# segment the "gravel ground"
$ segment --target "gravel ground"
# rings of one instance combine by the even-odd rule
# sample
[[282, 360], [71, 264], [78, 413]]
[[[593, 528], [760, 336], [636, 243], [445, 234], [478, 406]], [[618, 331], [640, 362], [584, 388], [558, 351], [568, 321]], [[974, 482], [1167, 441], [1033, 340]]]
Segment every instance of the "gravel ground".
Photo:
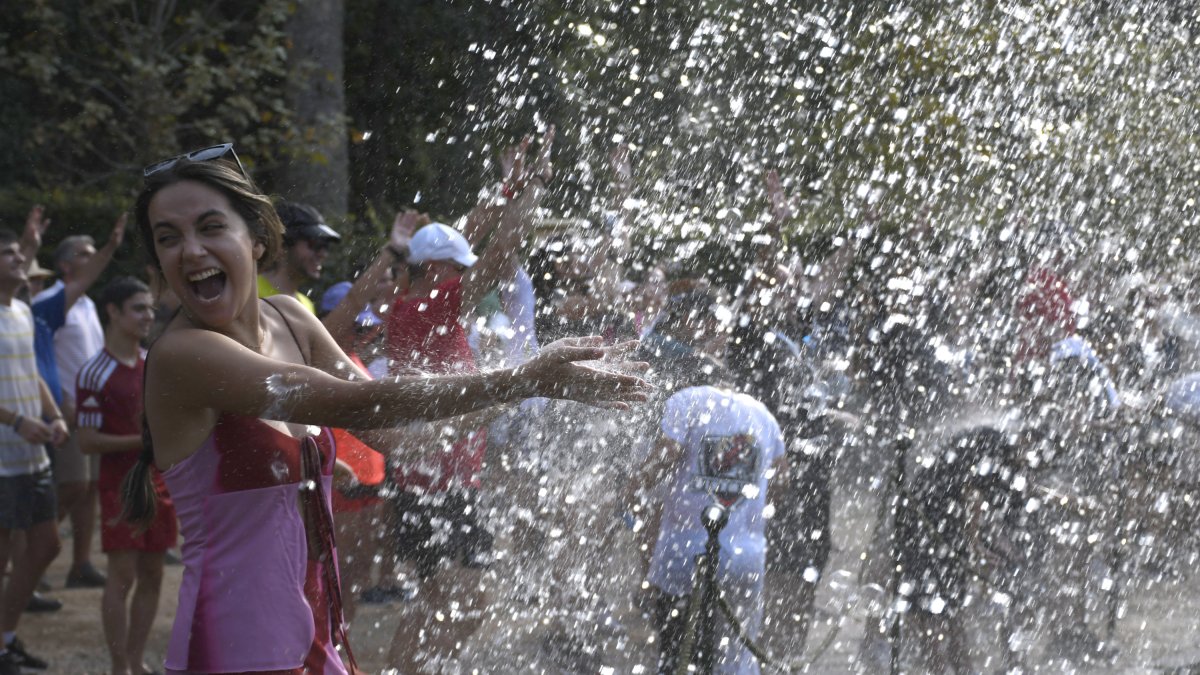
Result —
[[[641, 613], [628, 601], [635, 593], [618, 582], [610, 602], [618, 629], [574, 645], [557, 625], [541, 621], [545, 611], [525, 598], [499, 604], [454, 672], [507, 673], [653, 673], [653, 633]], [[1033, 650], [1035, 663], [1028, 664], [1035, 672], [1124, 673], [1170, 672], [1200, 661], [1200, 590], [1189, 574], [1193, 565], [1177, 560], [1176, 572], [1157, 582], [1144, 581], [1130, 588], [1114, 640], [1120, 651], [1114, 665], [1088, 669], [1049, 659], [1038, 647]], [[64, 610], [51, 614], [24, 616], [18, 633], [31, 650], [53, 662], [50, 672], [77, 675], [108, 672], [108, 662], [99, 621], [100, 589], [62, 590], [67, 565], [65, 553], [51, 568], [47, 578], [54, 587], [51, 595], [64, 601]], [[857, 591], [852, 582], [848, 591], [834, 592], [826, 581], [817, 596], [818, 618], [809, 642], [820, 645], [836, 624], [841, 626], [816, 663], [806, 663], [802, 654], [779, 654], [782, 660], [804, 666], [800, 671], [814, 673], [880, 672], [880, 665], [864, 666], [857, 658], [863, 630], [862, 612], [844, 608], [846, 598]], [[835, 553], [826, 578], [856, 579], [859, 556], [869, 535], [874, 505], [867, 500], [851, 502], [844, 486], [835, 496]], [[351, 636], [363, 670], [370, 673], [381, 672], [401, 602], [379, 605], [362, 605]], [[182, 567], [167, 567], [161, 611], [151, 637], [147, 663], [160, 669], [174, 610]], [[978, 673], [997, 671], [994, 618], [985, 611], [976, 611], [965, 618], [974, 643]], [[613, 569], [635, 569], [637, 565], [631, 541], [617, 542], [610, 552]], [[512, 590], [519, 580], [509, 556], [496, 565], [494, 579], [499, 589]], [[924, 672], [919, 662], [913, 662], [909, 672]], [[104, 555], [96, 553], [95, 562], [103, 569]]]

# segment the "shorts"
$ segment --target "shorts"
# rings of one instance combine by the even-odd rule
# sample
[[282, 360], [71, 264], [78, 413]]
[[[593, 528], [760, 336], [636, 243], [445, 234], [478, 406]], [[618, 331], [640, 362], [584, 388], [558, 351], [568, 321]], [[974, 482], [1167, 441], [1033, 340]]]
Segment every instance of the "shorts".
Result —
[[391, 497], [395, 511], [395, 545], [398, 558], [415, 563], [420, 581], [426, 581], [434, 576], [443, 560], [458, 563], [467, 568], [482, 569], [490, 566], [493, 556], [493, 536], [480, 521], [475, 492], [459, 490], [444, 492], [420, 494], [401, 489]]
[[73, 434], [57, 449], [54, 466], [54, 477], [57, 484], [97, 482], [99, 478], [99, 455], [84, 455], [79, 448], [77, 434]]
[[154, 518], [144, 531], [139, 532], [136, 526], [120, 519], [123, 504], [119, 489], [109, 490], [99, 490], [101, 526], [101, 548], [106, 553], [114, 551], [127, 550], [156, 553], [163, 553], [177, 544], [178, 527], [176, 513], [172, 502], [159, 500]]
[[57, 522], [57, 499], [54, 480], [50, 469], [31, 474], [0, 477], [0, 530], [26, 530], [45, 521]]

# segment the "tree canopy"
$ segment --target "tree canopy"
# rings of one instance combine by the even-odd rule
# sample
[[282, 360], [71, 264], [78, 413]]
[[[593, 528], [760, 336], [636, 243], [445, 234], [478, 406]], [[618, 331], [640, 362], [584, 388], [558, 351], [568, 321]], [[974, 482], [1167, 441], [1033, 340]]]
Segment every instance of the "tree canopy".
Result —
[[803, 203], [793, 230], [822, 233], [855, 227], [868, 211], [896, 228], [929, 218], [942, 230], [1055, 220], [1092, 234], [1117, 228], [1181, 247], [1194, 227], [1194, 72], [1198, 72], [1194, 9], [1160, 3], [1099, 3], [1083, 7], [1062, 0], [876, 3], [864, 2], [574, 0], [516, 1], [345, 0], [330, 5], [343, 14], [344, 128], [299, 124], [294, 107], [296, 46], [287, 32], [298, 3], [280, 0], [246, 3], [218, 0], [45, 0], [15, 6], [0, 18], [0, 105], [8, 123], [0, 136], [0, 214], [12, 224], [30, 198], [118, 204], [137, 188], [141, 164], [205, 144], [232, 139], [260, 182], [276, 192], [290, 156], [314, 134], [343, 134], [349, 145], [347, 214], [327, 214], [368, 235], [380, 231], [374, 216], [409, 203], [445, 218], [464, 213], [493, 174], [496, 149], [550, 123], [558, 124], [558, 174], [549, 205], [564, 216], [594, 218], [606, 204], [606, 156], [613, 143], [626, 142], [634, 148], [640, 226], [653, 237], [744, 237], [765, 206], [759, 177], [775, 165]]

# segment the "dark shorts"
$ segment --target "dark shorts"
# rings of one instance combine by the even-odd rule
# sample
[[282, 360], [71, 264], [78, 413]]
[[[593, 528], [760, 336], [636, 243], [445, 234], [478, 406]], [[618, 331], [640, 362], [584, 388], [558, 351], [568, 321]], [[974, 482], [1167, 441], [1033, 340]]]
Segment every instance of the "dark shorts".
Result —
[[395, 511], [395, 542], [398, 558], [415, 563], [420, 578], [423, 582], [434, 576], [443, 560], [458, 563], [465, 567], [479, 569], [489, 567], [493, 557], [493, 536], [482, 523], [474, 492], [457, 491], [423, 494], [400, 490], [391, 498]]
[[0, 529], [9, 530], [26, 530], [40, 523], [56, 520], [56, 506], [57, 500], [53, 473], [47, 469], [37, 473], [10, 477], [0, 477]]

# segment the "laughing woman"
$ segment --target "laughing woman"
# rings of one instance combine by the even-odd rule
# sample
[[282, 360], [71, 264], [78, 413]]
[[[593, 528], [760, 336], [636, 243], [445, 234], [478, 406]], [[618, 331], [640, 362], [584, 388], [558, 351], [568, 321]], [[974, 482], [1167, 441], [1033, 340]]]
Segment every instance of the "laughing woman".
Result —
[[354, 430], [374, 447], [390, 447], [386, 430], [420, 420], [465, 414], [493, 405], [535, 396], [566, 398], [613, 407], [645, 399], [647, 384], [638, 377], [602, 372], [575, 362], [608, 356], [591, 338], [560, 341], [520, 368], [468, 375], [367, 380], [322, 327], [294, 298], [257, 299], [255, 283], [259, 266], [269, 264], [279, 251], [282, 227], [269, 200], [254, 187], [228, 143], [146, 167], [144, 188], [136, 204], [137, 226], [155, 267], [183, 304], [147, 357], [145, 399], [147, 437], [141, 460], [125, 483], [129, 519], [145, 521], [153, 515], [154, 493], [147, 469], [153, 463], [162, 473], [181, 521], [185, 570], [166, 662], [168, 673], [280, 672], [346, 673], [334, 643], [344, 643], [330, 516], [327, 501], [336, 451], [327, 426]]

